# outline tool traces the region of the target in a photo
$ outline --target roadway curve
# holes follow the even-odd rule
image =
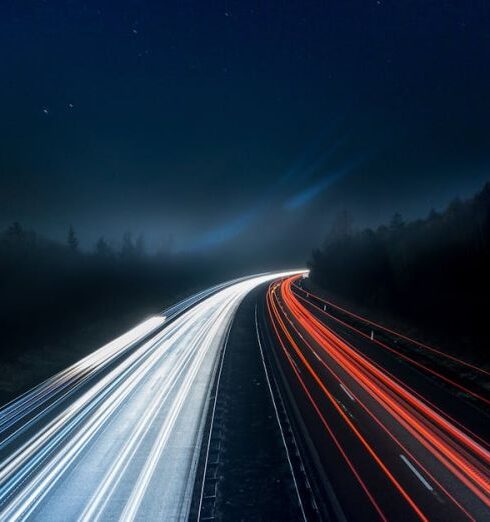
[[[446,377],[445,370],[436,370],[422,359],[385,342],[378,342],[373,329],[373,338],[362,329],[337,319],[333,321],[332,306],[301,287],[300,277],[294,276],[271,284],[267,293],[263,327],[268,329],[273,365],[289,402],[298,437],[306,441],[303,445],[319,503],[324,505],[324,514],[332,518],[354,520],[490,520],[490,456],[488,442],[488,394]],[[488,371],[439,353],[438,356],[460,366],[469,374],[488,378]],[[435,349],[418,343],[414,352],[438,353]],[[472,427],[461,421],[465,416],[476,421]],[[371,324],[376,333],[383,327]]]
[[[252,289],[282,274],[268,274],[235,281],[196,295],[162,314],[152,318],[0,409],[0,520],[21,520],[30,518],[40,520],[185,519],[188,515],[210,389],[219,357],[238,306]]]

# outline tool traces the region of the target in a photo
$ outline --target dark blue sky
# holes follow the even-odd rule
[[[0,226],[16,220],[54,237],[64,237],[68,223],[73,223],[86,246],[102,235],[117,240],[125,230],[145,234],[150,245],[158,246],[172,235],[176,248],[203,249],[223,243],[252,245],[258,249],[272,242],[294,244],[305,251],[326,233],[331,216],[340,209],[350,210],[358,226],[381,222],[398,209],[409,218],[445,204],[451,197],[473,193],[489,177],[490,99],[490,9],[488,1],[379,0],[299,1],[157,1],[5,0],[0,7],[0,103]]]

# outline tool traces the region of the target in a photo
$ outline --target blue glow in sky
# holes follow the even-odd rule
[[[260,209],[256,208],[244,213],[222,225],[216,227],[209,230],[200,236],[198,240],[193,243],[188,250],[191,251],[198,251],[206,249],[206,248],[218,245],[235,238],[247,228],[257,217]]]
[[[309,203],[328,188],[334,183],[339,180],[350,174],[359,163],[354,164],[335,171],[331,171],[315,183],[286,200],[283,207],[289,210],[294,210],[303,206]]]
[[[69,223],[74,226],[83,248],[92,248],[101,235],[116,242],[128,231],[144,235],[151,250],[172,236],[182,248],[220,244],[266,221],[276,237],[291,241],[291,227],[296,224],[310,230],[333,182],[339,199],[363,223],[378,222],[396,211],[421,215],[476,186],[487,170],[490,75],[489,1],[482,0],[431,2],[420,0],[405,2],[325,0],[278,2],[218,0],[97,2],[93,0],[8,1],[0,2],[0,57],[4,81],[0,83],[0,229],[16,221],[50,237],[64,241]],[[361,173],[337,183],[336,169],[361,154],[375,153]],[[261,233],[250,240],[266,249]],[[321,215],[335,211],[327,201]]]

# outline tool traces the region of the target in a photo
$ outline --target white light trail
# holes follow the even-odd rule
[[[228,329],[238,306],[247,293],[262,283],[291,274],[287,272],[241,279],[200,293],[169,309],[168,317],[174,319],[164,326],[165,316],[153,317],[40,385],[0,410],[0,446],[7,455],[0,464],[0,520],[23,520],[30,517],[54,520],[117,518],[125,520],[157,517],[162,519],[182,516],[189,507],[188,490],[194,479],[192,462],[200,445],[201,429],[216,364]],[[167,477],[163,493],[161,484],[154,484],[158,469]]]

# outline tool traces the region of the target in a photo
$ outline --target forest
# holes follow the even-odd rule
[[[456,351],[480,358],[488,358],[489,335],[488,331],[490,247],[490,182],[470,200],[454,199],[443,212],[432,211],[425,219],[405,222],[400,214],[395,214],[390,223],[374,229],[355,230],[347,213],[339,215],[322,247],[313,251],[309,264],[312,282],[328,293],[359,309],[370,310],[379,317],[388,318],[414,327],[419,333],[440,340]]]
[[[229,278],[238,273],[224,257],[199,257],[162,251],[151,253],[146,251],[143,237],[134,238],[127,232],[116,247],[101,237],[91,251],[80,249],[75,229],[69,226],[64,243],[50,240],[18,223],[13,223],[0,233],[0,324],[2,335],[0,346],[0,403],[70,364],[139,322],[194,291]],[[407,222],[396,213],[389,224],[373,229],[355,230],[347,213],[339,214],[322,247],[313,251],[309,264],[311,282],[330,296],[374,316],[414,327],[427,340],[438,339],[460,352],[469,352],[476,357],[485,357],[489,341],[488,331],[490,244],[490,183],[468,201],[455,200],[442,212],[431,211],[425,219]]]
[[[180,298],[221,280],[222,272],[216,264],[204,259],[164,252],[150,253],[146,251],[143,237],[134,238],[127,232],[116,247],[101,237],[91,251],[81,250],[74,227],[69,227],[65,242],[52,241],[18,223],[13,223],[0,233],[0,296],[0,324],[2,335],[0,346],[0,403],[60,370],[153,314],[174,303]]]

